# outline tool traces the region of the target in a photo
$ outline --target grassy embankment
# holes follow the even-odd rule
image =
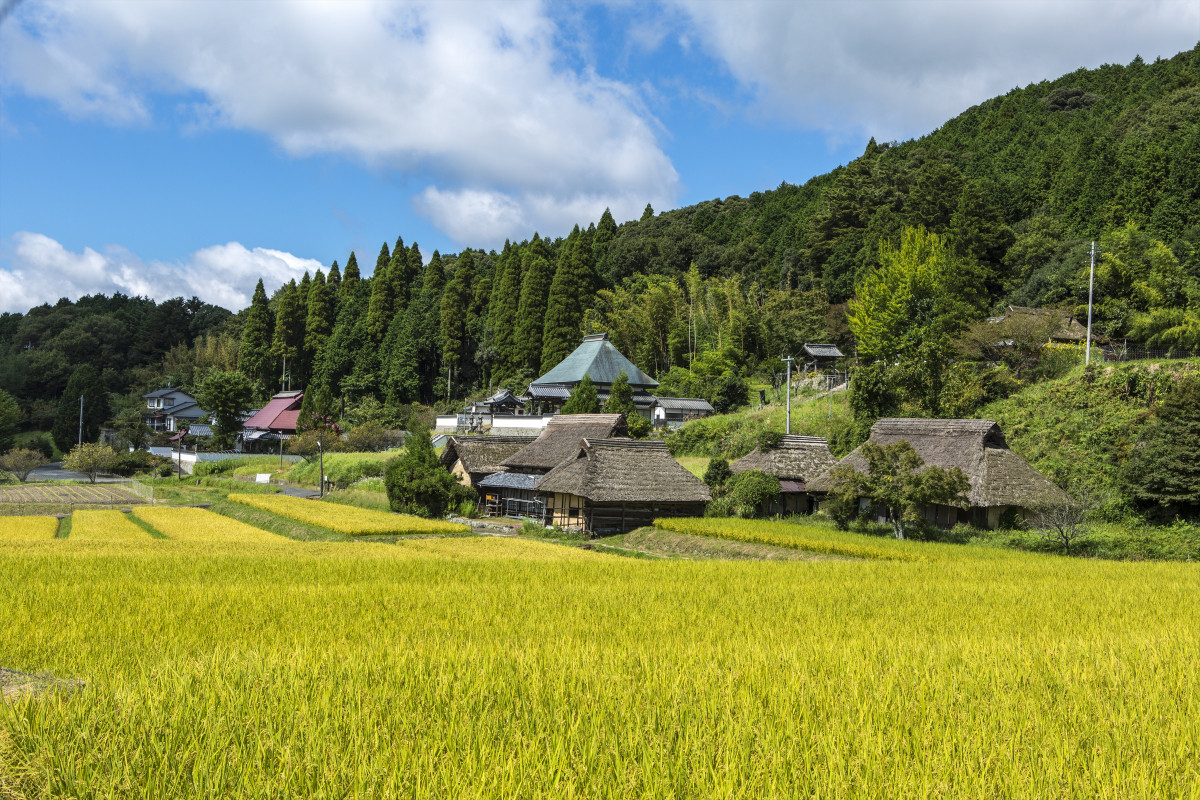
[[[82,680],[84,687],[17,696],[0,705],[0,796],[306,797],[311,796],[581,797],[958,796],[1141,798],[1193,797],[1200,782],[1200,686],[1193,666],[1200,657],[1200,574],[1195,565],[1083,561],[977,548],[935,546],[936,560],[764,562],[634,560],[516,539],[457,538],[384,544],[293,541],[279,537],[230,544],[212,541],[160,541],[146,536],[119,543],[0,539],[0,639],[5,668]]]

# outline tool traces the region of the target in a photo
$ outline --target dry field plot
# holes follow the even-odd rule
[[[139,504],[144,502],[141,498],[119,487],[105,484],[34,484],[16,486],[0,487],[0,503],[45,504],[88,504],[111,505]]]

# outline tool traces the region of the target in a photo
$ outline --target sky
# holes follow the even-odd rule
[[[260,276],[269,290],[356,252],[368,274],[383,242],[418,242],[424,255],[525,240],[536,232],[554,238],[598,220],[606,207],[621,221],[639,218],[647,202],[657,211],[804,182],[860,155],[869,139],[900,141],[919,136],[987,98],[1084,67],[1171,56],[1200,42],[1200,0],[887,0],[508,2],[351,0],[0,0],[0,313],[103,291],[153,297],[194,296],[234,310],[245,306]]]

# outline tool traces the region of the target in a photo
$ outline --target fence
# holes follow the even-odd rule
[[[1120,362],[1136,360],[1161,359],[1180,359],[1200,357],[1200,351],[1175,348],[1165,348],[1136,343],[1121,342],[1123,343],[1106,345],[1101,348],[1106,362]]]
[[[155,503],[154,494],[154,487],[146,485],[136,480],[130,480],[128,483],[128,488],[130,492],[138,496],[152,505]]]

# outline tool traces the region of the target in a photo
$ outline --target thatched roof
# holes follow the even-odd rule
[[[731,472],[737,473],[749,470],[759,470],[780,479],[803,483],[816,477],[838,463],[830,451],[826,438],[785,434],[777,447],[764,451],[758,448],[730,465]]]
[[[513,455],[533,441],[533,436],[456,435],[449,437],[440,457],[441,464],[447,468],[452,468],[456,461],[461,460],[464,468],[468,474],[484,474],[497,472],[502,470],[501,462]]]
[[[1002,320],[1009,317],[1029,316],[1034,317],[1044,317],[1057,322],[1057,327],[1050,335],[1051,339],[1061,341],[1071,341],[1084,342],[1087,337],[1087,328],[1072,317],[1070,312],[1059,310],[1017,306],[1007,306],[1006,314],[998,319]]]
[[[544,493],[559,492],[577,495],[599,503],[619,502],[638,503],[685,503],[708,502],[711,498],[709,488],[675,460],[663,442],[655,440],[607,439],[585,439],[577,443],[577,457],[559,465],[538,482],[537,490]]]
[[[576,453],[580,439],[603,439],[626,434],[626,423],[622,414],[580,414],[576,415],[558,415],[550,419],[541,434],[534,440],[501,462],[502,466],[515,471],[549,471]]]
[[[1014,506],[1028,508],[1047,503],[1064,502],[1066,494],[1008,447],[1003,434],[997,423],[991,420],[958,419],[944,420],[910,419],[881,419],[873,426],[869,441],[883,446],[906,440],[927,465],[960,469],[969,479],[968,504],[974,507]],[[857,449],[839,463],[859,471],[866,470],[866,460]],[[829,473],[825,473],[809,483],[809,490],[828,491],[832,486]]]

